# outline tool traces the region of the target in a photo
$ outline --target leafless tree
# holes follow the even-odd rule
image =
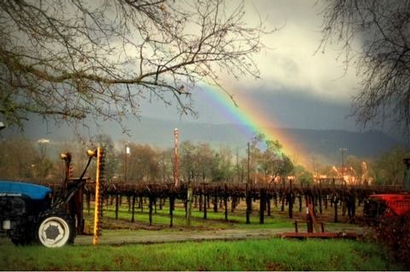
[[[262,47],[260,36],[265,33],[263,21],[252,27],[244,18],[244,3],[221,0],[104,0],[87,1],[83,0],[12,0],[0,2],[0,113],[7,124],[21,126],[29,114],[34,113],[49,119],[76,124],[83,122],[88,117],[120,121],[128,114],[139,115],[139,105],[142,99],[158,98],[167,104],[176,103],[181,112],[192,112],[190,95],[198,81],[219,84],[218,74],[224,72],[236,77],[244,75],[258,76],[258,70],[252,58]]]
[[[359,83],[359,92],[353,99],[352,114],[356,116],[358,123],[365,125],[371,123],[382,125],[386,122],[391,122],[404,133],[410,133],[410,0],[329,0],[323,3],[323,40],[320,49],[324,49],[329,42],[336,42],[342,45],[345,58],[346,65],[353,64],[357,69],[357,73],[361,79]],[[354,45],[356,41],[360,46],[361,50],[357,50]]]

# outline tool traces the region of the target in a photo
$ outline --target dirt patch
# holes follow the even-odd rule
[[[268,239],[278,237],[282,237],[282,234],[286,232],[292,232],[293,228],[278,228],[276,229],[228,229],[208,230],[186,229],[169,229],[166,231],[149,231],[109,230],[105,230],[99,240],[100,244],[114,245],[135,244],[151,244],[175,242],[185,242],[189,241],[196,242],[216,240],[222,240],[227,241],[253,239]],[[92,238],[89,236],[78,236],[76,240],[76,244],[84,245],[91,244]],[[335,229],[336,232],[341,231],[343,229],[337,230]]]
[[[104,230],[153,230],[151,231],[160,230],[169,230],[171,227],[167,224],[161,224],[157,223],[150,225],[145,222],[140,222],[136,221],[131,223],[130,220],[122,219],[116,219],[105,217],[102,221]],[[210,230],[218,230],[222,228],[213,226],[212,222],[220,223],[224,223],[229,229],[239,222],[234,220],[212,219],[213,220],[207,219],[208,224],[204,224],[192,226],[182,226],[174,227],[173,229],[182,231],[187,230],[207,231]],[[91,226],[91,222],[87,222],[90,224],[85,226],[85,234],[89,235],[93,233],[93,226]]]
[[[166,231],[147,231],[139,230],[141,231],[118,230],[104,230],[103,234],[99,239],[99,244],[120,245],[136,243],[141,244],[149,244],[173,242],[200,241],[213,240],[236,240],[276,237],[280,235],[278,234],[284,232],[289,229],[246,230],[236,229],[202,230],[200,231],[196,229],[169,229]],[[76,239],[75,244],[85,245],[92,243],[92,236],[79,235]]]
[[[274,263],[268,263],[266,267],[266,271],[283,271],[287,270],[284,266]]]

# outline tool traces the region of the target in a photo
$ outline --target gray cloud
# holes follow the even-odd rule
[[[345,71],[345,67],[340,57],[340,50],[335,46],[329,45],[325,53],[317,52],[322,37],[320,31],[322,20],[319,13],[321,1],[317,5],[315,0],[281,0],[271,1],[257,0],[247,4],[247,15],[249,19],[255,21],[257,17],[266,18],[267,27],[271,29],[284,25],[281,29],[265,37],[263,41],[269,49],[264,50],[258,55],[254,57],[260,69],[262,79],[258,81],[245,78],[237,82],[236,86],[248,86],[255,90],[260,89],[271,91],[276,89],[303,90],[313,95],[336,102],[341,100],[348,101],[356,92],[355,87],[358,81],[354,71]]]

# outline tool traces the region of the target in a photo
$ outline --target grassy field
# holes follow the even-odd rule
[[[301,221],[305,220],[305,210],[299,211],[295,208],[293,220],[288,218],[288,214],[286,210],[282,212],[279,207],[272,207],[272,216],[265,216],[264,224],[259,224],[258,205],[254,205],[254,210],[250,217],[251,224],[246,224],[245,209],[246,209],[243,202],[233,214],[229,209],[228,220],[225,220],[224,209],[220,208],[218,212],[214,212],[213,209],[208,209],[207,215],[207,219],[203,219],[204,212],[193,208],[192,213],[191,228],[204,229],[260,229],[293,228],[293,222],[297,220]],[[136,209],[134,215],[135,223],[131,223],[131,213],[128,209],[128,205],[124,204],[119,210],[118,216],[119,220],[113,220],[115,217],[115,206],[105,206],[104,215],[104,224],[105,228],[124,229],[145,227],[149,226],[149,218],[147,205],[144,206],[143,213],[140,209]],[[347,218],[339,215],[340,223],[332,223],[332,216],[333,210],[330,206],[328,210],[324,210],[322,215],[317,214],[318,221],[326,221],[326,230],[331,231],[336,228],[338,229],[345,228],[352,229],[356,225],[346,224]],[[165,205],[162,210],[158,209],[153,213],[152,220],[152,227],[160,229],[168,229],[170,224],[169,207]],[[185,210],[180,202],[174,211],[173,228],[186,228]],[[88,227],[92,227],[93,210],[91,209],[90,213],[84,212],[86,218],[89,223]],[[300,226],[304,230],[306,225]]]
[[[311,240],[303,241],[275,239],[267,240],[252,240],[224,242],[191,242],[148,245],[100,246],[68,246],[57,249],[50,249],[39,246],[16,247],[11,245],[0,245],[0,270],[7,270],[340,270],[400,270],[405,269],[392,261],[380,246],[361,242],[342,240]]]
[[[267,239],[234,241],[176,242],[146,245],[140,244],[122,244],[108,242],[108,244],[95,246],[89,244],[90,237],[79,236],[75,245],[56,249],[50,249],[39,246],[16,247],[4,239],[0,239],[0,270],[340,270],[403,270],[404,267],[392,260],[381,246],[365,242],[341,240],[310,240],[302,241],[273,238]],[[167,207],[153,215],[153,221],[150,225],[147,206],[143,212],[136,210],[134,223],[130,222],[131,214],[125,204],[119,211],[119,220],[115,220],[115,214],[112,206],[104,211],[103,224],[103,238],[109,241],[119,241],[125,237],[150,236],[159,237],[172,234],[206,233],[203,231],[234,230],[251,231],[288,229],[292,232],[294,219],[287,219],[287,212],[280,212],[278,208],[272,209],[273,216],[265,217],[265,224],[259,224],[257,209],[252,216],[250,224],[246,224],[244,210],[239,209],[225,220],[223,210],[216,213],[210,208],[207,221],[203,219],[203,213],[196,210],[192,211],[192,227],[186,227],[185,210],[180,205],[174,212],[174,227],[169,227],[169,211]],[[360,228],[352,224],[327,222],[325,227],[329,230]],[[88,232],[92,231],[92,211],[89,215],[86,210],[84,211]],[[304,213],[295,211],[295,218],[303,221]]]

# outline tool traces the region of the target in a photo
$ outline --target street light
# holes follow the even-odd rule
[[[343,181],[344,183],[344,155],[346,151],[347,153],[347,148],[339,148],[339,151],[341,151],[342,159],[342,167],[341,172]]]
[[[128,157],[130,154],[130,149],[128,141],[125,146],[125,153],[124,170],[124,182],[127,183],[128,175]]]
[[[39,143],[40,149],[40,158],[42,161],[45,157],[46,153],[46,144],[50,143],[50,141],[51,140],[42,138],[38,140],[37,143]]]
[[[174,131],[174,186],[177,187],[178,185],[178,177],[179,179],[178,170],[178,134],[178,128],[175,128]]]

